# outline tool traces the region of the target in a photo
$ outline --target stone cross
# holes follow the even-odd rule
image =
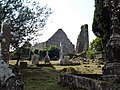
[[[2,57],[5,61],[6,62],[10,61],[9,60],[9,51],[10,43],[16,43],[18,39],[13,35],[11,33],[10,26],[8,24],[4,24],[3,27],[3,37],[2,35],[3,38],[1,44],[2,51],[1,51],[3,56]]]
[[[6,63],[7,61],[5,60],[9,59],[5,57],[9,57],[6,55],[9,55],[9,45],[11,40],[9,39],[10,37],[10,29],[8,25],[6,26],[7,25],[3,26],[5,25],[2,26],[1,24],[0,37],[0,89],[3,90],[23,90],[23,85],[20,75],[20,73],[16,72],[15,71],[15,67],[14,70],[14,74],[12,70],[13,69],[10,69],[8,64]],[[18,71],[17,68],[16,70]],[[3,53],[3,57],[2,55]]]

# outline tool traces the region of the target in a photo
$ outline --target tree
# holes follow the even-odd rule
[[[50,46],[49,48],[45,48],[39,51],[39,53],[40,59],[44,59],[44,57],[45,57],[47,52],[49,52],[49,56],[51,60],[54,60],[59,58],[60,49],[56,46]]]
[[[21,57],[23,57],[27,59],[30,59],[31,53],[31,47],[32,45],[28,42],[27,41],[19,48],[21,53]]]
[[[90,59],[93,59],[96,53],[99,52],[104,52],[105,50],[105,46],[104,48],[103,43],[104,39],[102,38],[97,37],[97,38],[90,43],[90,46],[86,54],[88,55],[86,56]]]
[[[49,50],[46,48],[43,49],[39,51],[39,55],[41,60],[44,59],[45,55],[46,57],[46,52]]]
[[[95,53],[93,52],[91,48],[88,48],[87,52],[86,53],[87,58],[90,59],[94,59],[94,57]]]
[[[3,22],[6,23],[8,23],[11,27],[11,33],[15,35],[19,38],[19,43],[23,42],[23,40],[24,40],[26,36],[33,36],[30,34],[36,34],[36,32],[37,32],[43,28],[46,23],[46,21],[49,16],[52,12],[51,9],[46,6],[41,7],[39,3],[33,2],[32,2],[29,0],[0,0],[0,29]]]
[[[33,35],[37,35],[36,32],[37,32],[43,28],[46,23],[47,19],[52,12],[51,13],[51,9],[46,6],[41,7],[38,2],[37,4],[35,1],[31,2],[30,0],[0,0],[0,29],[2,29],[2,24],[4,23],[8,23],[9,26],[10,24],[11,30],[11,34],[18,38],[16,43],[12,44],[13,47],[17,48],[17,51],[20,52],[19,47],[20,44],[25,41],[26,37],[28,41],[29,40],[30,40],[34,37],[30,37]],[[16,64],[18,65],[18,64],[20,57],[20,53],[16,54],[18,55],[18,59]]]
[[[39,50],[37,49],[35,49],[34,52],[34,54],[38,54]]]
[[[96,39],[91,42],[91,48],[94,52],[98,52],[103,51],[105,50],[103,46],[103,38],[99,38],[97,37]]]
[[[48,48],[49,55],[51,60],[59,58],[60,49],[56,46],[52,46]]]
[[[111,16],[107,9],[108,8],[104,8],[104,2],[103,1],[105,0],[95,0],[95,7],[94,16],[93,20],[92,29],[94,33],[97,37],[104,38],[104,42],[102,43],[104,43],[104,47],[105,47],[107,42],[109,39],[111,35],[111,28],[110,30],[111,24]]]

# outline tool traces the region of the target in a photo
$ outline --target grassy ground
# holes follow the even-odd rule
[[[71,67],[75,69],[78,73],[79,74],[102,74],[102,69],[103,65],[100,65],[102,67],[100,68],[97,67],[98,65],[92,64],[88,65],[90,64],[84,65],[83,63],[83,65],[69,66],[53,66],[57,69],[55,70],[61,70],[65,68],[71,68]]]
[[[100,68],[96,67],[99,66],[94,63],[87,64],[83,64],[75,66],[63,66],[55,65],[58,63],[55,61],[51,61],[51,63],[55,66],[51,67],[46,67],[31,69],[26,69],[22,71],[23,73],[23,78],[25,85],[25,89],[23,90],[70,90],[66,87],[63,87],[59,85],[59,81],[60,71],[64,69],[65,68],[74,68],[78,73],[89,74],[100,74],[102,73],[102,69],[103,65],[102,64]],[[28,65],[28,67],[33,67],[33,68],[37,66],[31,65],[31,62],[29,61],[27,61]],[[10,64],[14,65],[16,61],[14,60],[10,60],[9,64]],[[42,64],[45,62],[42,61],[38,63]],[[22,62],[24,62],[23,60]]]
[[[60,75],[58,71],[57,72],[54,68],[48,67],[44,68],[46,67],[39,69],[31,69],[27,70],[29,69],[23,71],[23,76],[24,80],[23,78],[25,85],[25,90],[70,90],[66,87],[64,87],[60,86],[59,81],[59,75]]]
[[[63,68],[67,68],[71,67],[75,69],[77,71],[79,72],[77,73],[84,74],[102,74],[102,69],[103,65],[99,65],[95,63],[84,64],[72,66],[63,66],[55,65],[59,62],[57,61],[51,61],[51,64],[53,64],[55,69],[59,71],[63,69]],[[35,67],[37,66],[31,65],[31,61],[24,60],[21,62],[27,62],[28,63],[28,67],[32,67],[30,66]],[[14,60],[10,60],[9,64],[10,64],[14,65],[16,61]],[[44,64],[44,61],[40,61],[39,64]],[[97,67],[100,66],[99,68]]]

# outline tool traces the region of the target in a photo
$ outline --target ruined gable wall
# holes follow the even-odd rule
[[[79,35],[78,36],[76,47],[76,53],[79,53],[86,52],[87,48],[88,50],[89,44],[89,40],[88,29],[88,25],[86,24],[82,26],[81,27],[81,31]]]
[[[64,31],[61,29],[60,29],[47,41],[46,45],[47,43],[47,47],[49,47],[53,45],[55,45],[59,47],[60,46],[60,42],[62,42],[63,46],[63,53],[66,54],[70,53],[74,53],[75,49],[74,50],[74,45],[72,43],[68,38]]]
[[[55,33],[55,34],[45,42],[44,42],[34,45],[34,48],[39,49],[39,50],[43,48],[47,48],[54,45],[58,47],[60,47],[60,42],[64,43],[63,44],[63,52],[64,54],[73,53],[75,52],[74,46],[71,41],[70,41],[65,33],[62,29],[60,29],[56,32]]]

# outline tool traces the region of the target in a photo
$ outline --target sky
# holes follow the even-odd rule
[[[47,23],[42,31],[41,30],[42,36],[40,36],[37,40],[37,42],[42,42],[46,41],[60,28],[62,28],[64,32],[65,32],[68,37],[73,44],[76,45],[77,41],[77,38],[81,30],[82,29],[80,29],[82,25],[87,24],[88,24],[89,34],[89,39],[90,43],[94,38],[95,40],[95,36],[92,31],[92,26],[94,11],[94,0],[37,0],[39,1],[41,5],[46,5],[47,3],[47,6],[51,8],[53,12],[48,19]],[[34,43],[36,43],[35,41]]]

